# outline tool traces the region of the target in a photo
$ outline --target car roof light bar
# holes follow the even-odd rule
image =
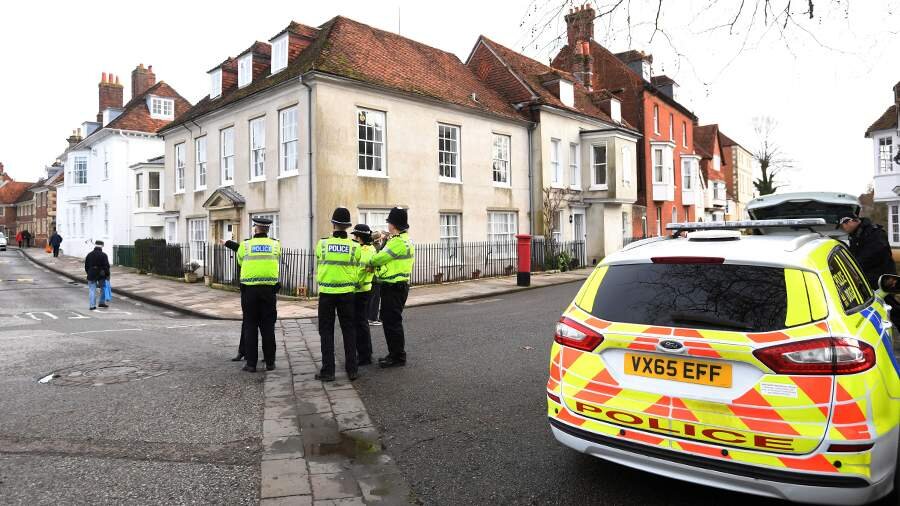
[[[800,229],[827,225],[827,222],[822,218],[805,218],[801,219],[781,219],[759,220],[726,221],[716,222],[697,222],[671,223],[666,226],[666,230],[681,231],[714,230],[722,230],[775,228],[789,228]]]

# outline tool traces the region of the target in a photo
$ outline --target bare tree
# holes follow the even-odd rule
[[[558,188],[549,186],[542,189],[543,200],[542,203],[542,219],[543,233],[547,241],[548,246],[553,240],[552,233],[554,227],[554,223],[563,207],[573,200],[577,192],[575,192],[567,188]]]
[[[754,185],[759,195],[772,194],[785,185],[780,183],[779,178],[784,172],[793,168],[793,161],[785,156],[776,139],[777,121],[771,117],[765,116],[754,118],[753,122],[758,141],[758,145],[753,155],[760,168],[760,177],[754,180]]]

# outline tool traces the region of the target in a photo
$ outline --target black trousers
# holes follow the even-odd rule
[[[358,368],[355,330],[354,325],[354,301],[355,297],[353,293],[339,294],[326,294],[320,293],[318,307],[318,324],[321,343],[322,363],[321,373],[325,375],[333,375],[335,371],[335,352],[334,333],[335,315],[336,313],[341,328],[345,358],[345,370],[349,373],[356,373]]]
[[[357,292],[354,296],[354,323],[356,338],[356,347],[357,355],[360,360],[370,360],[372,355],[372,344],[370,331],[368,321],[368,310],[372,291],[366,292]]]
[[[367,311],[367,319],[371,321],[379,320],[379,313],[381,297],[380,283],[373,283],[369,304]]]
[[[52,248],[53,256],[54,258],[58,257],[59,253],[59,246],[55,246],[53,247]]]
[[[274,327],[277,316],[276,309],[276,295],[272,285],[242,285],[241,290],[241,303],[243,314],[242,337],[244,355],[248,366],[256,366],[258,359],[258,336],[262,335],[262,343],[263,353],[266,364],[274,364],[276,351]]]
[[[407,300],[409,288],[407,283],[382,283],[381,288],[381,316],[389,357],[402,361],[406,360],[404,331],[402,321],[402,313]]]

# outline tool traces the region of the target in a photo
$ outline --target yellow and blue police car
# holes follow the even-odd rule
[[[547,386],[548,414],[552,432],[559,442],[578,451],[649,472],[720,488],[806,503],[842,505],[865,504],[890,494],[898,485],[898,442],[900,438],[900,365],[894,349],[884,292],[873,292],[844,244],[811,229],[834,228],[821,218],[714,223],[669,224],[674,236],[639,241],[604,259],[595,269],[557,323]],[[794,230],[793,234],[742,235],[737,229],[773,230]]]

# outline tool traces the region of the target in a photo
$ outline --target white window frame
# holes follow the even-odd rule
[[[169,218],[165,222],[165,238],[168,244],[178,244],[178,227],[177,220]]]
[[[554,218],[551,223],[551,239],[554,243],[558,244],[562,242],[563,238],[563,233],[562,226],[564,219],[564,210],[556,210]]]
[[[494,186],[507,187],[511,186],[511,173],[510,169],[511,163],[511,138],[509,135],[493,133],[492,142],[492,178]]]
[[[900,243],[900,205],[888,205],[889,211],[888,216],[890,231],[890,243],[895,244]]]
[[[108,180],[109,178],[109,169],[110,161],[109,150],[105,148],[104,148],[103,152],[104,156],[104,162],[103,160],[104,170],[104,180]]]
[[[608,156],[609,152],[607,142],[591,143],[591,190],[607,190],[608,188],[609,177],[608,168]],[[604,159],[600,162],[596,157],[596,150],[602,147]],[[598,171],[602,168],[603,174],[603,180],[602,182],[598,180]]]
[[[265,176],[266,132],[265,116],[250,119],[248,126],[249,136],[249,182],[265,181]]]
[[[237,70],[238,68],[238,88],[242,88],[248,85],[252,82],[253,64],[253,56],[252,52],[238,58]]]
[[[683,147],[687,147],[688,146],[687,133],[687,125],[686,121],[682,121],[682,143]]]
[[[146,172],[147,176],[146,186],[147,198],[146,200],[147,204],[147,208],[157,209],[162,207],[163,203],[162,185],[163,179],[163,174],[159,171],[154,170]],[[157,176],[157,187],[154,189],[151,182],[154,174]],[[155,191],[157,204],[153,206],[153,195]]]
[[[281,176],[298,174],[299,168],[299,159],[298,110],[298,106],[293,106],[279,111],[279,172]]]
[[[262,213],[251,213],[249,223],[250,228],[249,235],[253,236],[253,224],[252,220],[256,218],[263,218],[271,220],[272,224],[269,228],[268,237],[274,239],[278,239],[279,235],[279,217],[278,213],[268,212],[269,213],[264,212]]]
[[[461,237],[462,239],[462,215],[459,213],[439,213],[439,233],[441,249],[441,267],[465,265],[464,259],[462,256]]]
[[[658,184],[666,183],[665,158],[664,160],[665,153],[662,148],[654,148],[651,150],[652,162],[652,167],[653,171],[652,178],[653,183]]]
[[[387,177],[386,136],[386,112],[362,108],[357,108],[356,121],[357,129],[357,171],[359,176],[376,177]],[[371,147],[371,155],[364,150],[360,152],[360,144],[366,147]],[[360,129],[361,125],[365,133],[364,137],[360,137]],[[368,167],[370,159],[372,169]]]
[[[459,126],[443,123],[438,123],[438,164],[439,180],[443,182],[450,182],[457,183],[461,182],[460,157],[461,130]]]
[[[655,104],[653,106],[653,113],[654,133],[660,135],[659,105]]]
[[[580,161],[580,143],[569,143],[569,158],[570,180],[570,188],[576,190],[581,190],[581,183],[582,179]]]
[[[376,231],[388,232],[387,221],[386,221],[389,214],[389,209],[359,209],[358,213],[359,215],[359,223],[366,224],[370,227],[373,232]]]
[[[144,189],[143,184],[143,172],[137,172],[135,175],[135,196],[134,209],[143,209],[143,193]]]
[[[893,142],[891,136],[878,138],[878,173],[880,174],[889,173],[894,171],[893,164]]]
[[[228,186],[233,185],[234,181],[234,127],[228,127],[220,130],[220,175],[221,181],[220,186]]]
[[[620,159],[621,157],[621,167],[616,167],[621,173],[622,183],[626,186],[630,186],[632,180],[631,175],[630,166],[631,168],[631,150],[627,146],[623,146],[621,149]]]
[[[690,159],[686,158],[681,160],[682,164],[682,191],[692,191],[694,188],[693,161]]]
[[[656,235],[661,237],[662,233],[662,209],[659,205],[656,208]]]
[[[674,114],[670,112],[669,117],[669,138],[673,143],[675,142],[674,133]]]
[[[714,170],[719,171],[721,170],[721,159],[720,155],[713,155],[713,166]]]
[[[175,170],[175,193],[178,194],[185,192],[185,147],[186,143],[182,142],[174,146]]]
[[[221,68],[213,70],[209,73],[210,79],[210,91],[209,95],[211,99],[219,98],[222,94],[222,72]]]
[[[150,96],[150,108],[151,118],[158,119],[174,119],[174,99],[162,97]]]
[[[203,136],[195,139],[195,175],[196,179],[195,184],[195,191],[204,190],[207,188],[207,136]]]
[[[560,162],[560,139],[551,139],[550,150],[551,181],[551,186],[561,187],[564,183]]]
[[[110,237],[110,206],[108,202],[104,202],[104,237]]]
[[[286,68],[288,61],[288,34],[286,33],[271,41],[271,74],[274,74]]]
[[[88,182],[88,156],[75,156],[73,163],[73,178],[72,185],[86,185]]]
[[[515,246],[509,246],[516,240],[515,236],[518,230],[518,213],[510,211],[488,211],[488,242],[494,244],[500,243],[506,245],[506,247],[492,248],[492,258],[512,258],[515,254]]]
[[[205,250],[208,236],[208,226],[207,218],[194,218],[187,220],[187,226],[189,246],[189,252],[190,260],[196,262],[203,262],[203,257],[201,251]]]
[[[570,213],[572,224],[571,231],[572,229],[572,241],[585,241],[587,232],[586,219],[586,212],[582,209],[572,209]],[[578,226],[579,217],[580,217],[582,229],[579,235]]]

